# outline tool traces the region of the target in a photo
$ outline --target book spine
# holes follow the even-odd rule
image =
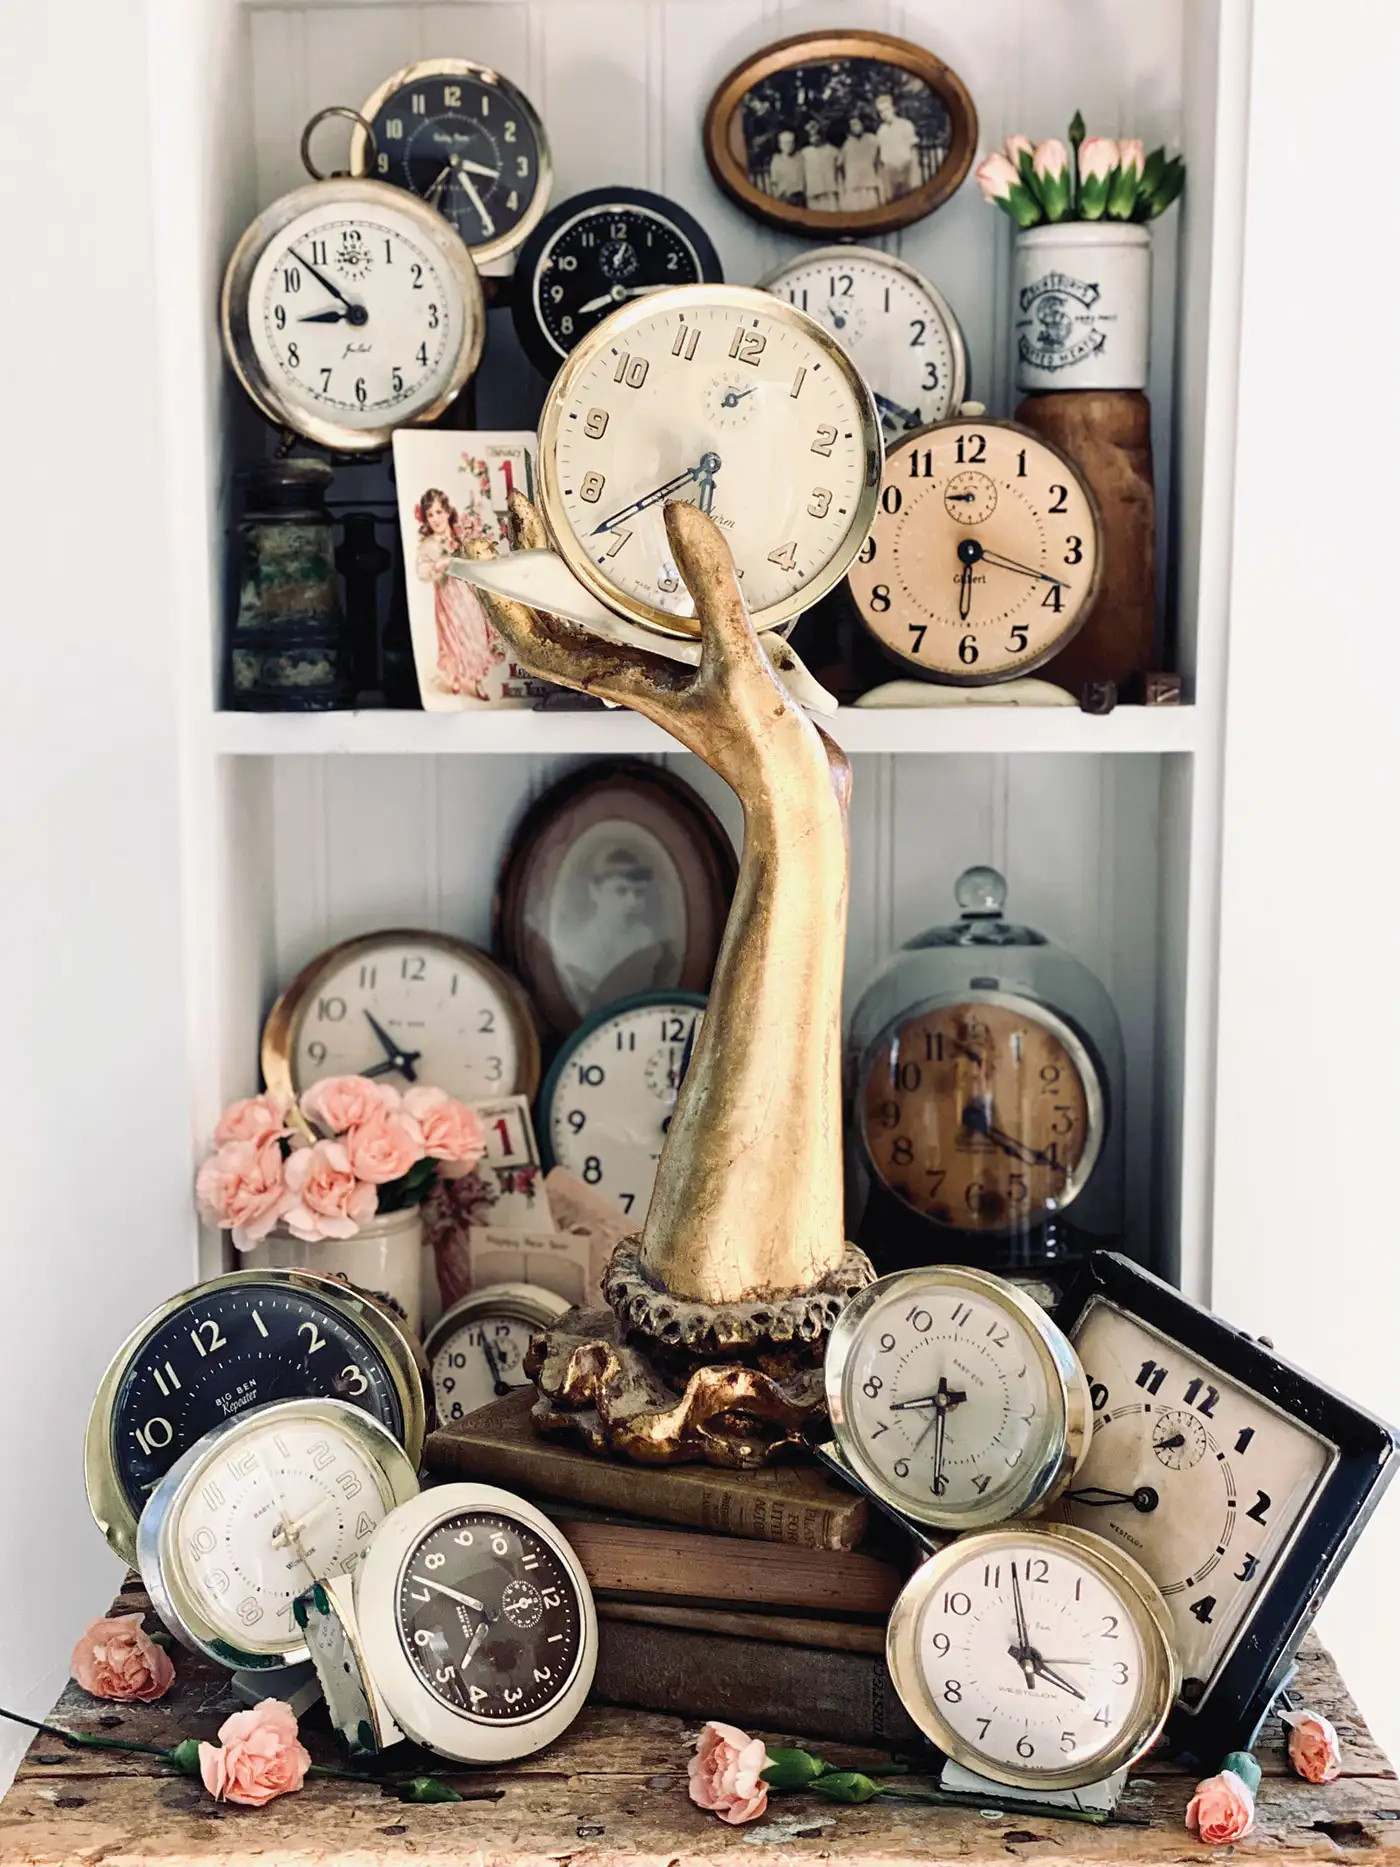
[[[881,1656],[800,1647],[766,1648],[761,1666],[754,1663],[754,1647],[745,1639],[613,1620],[599,1622],[599,1659],[591,1696],[594,1701],[697,1719],[719,1719],[753,1729],[811,1738],[905,1746],[923,1741],[899,1700]]]
[[[516,1444],[490,1444],[443,1432],[430,1435],[426,1451],[426,1467],[434,1476],[478,1479],[595,1508],[738,1537],[813,1549],[844,1551],[853,1548],[863,1533],[867,1517],[861,1501],[853,1498],[849,1507],[797,1503],[718,1478],[675,1484],[642,1468],[602,1459],[562,1463],[548,1453]]]

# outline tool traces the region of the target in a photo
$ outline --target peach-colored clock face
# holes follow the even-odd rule
[[[876,523],[849,575],[851,593],[864,622],[887,649],[927,675],[968,684],[1009,679],[1038,665],[1066,642],[1085,618],[1097,584],[1099,553],[1096,517],[1083,483],[1066,459],[1027,430],[983,419],[957,419],[911,437],[887,453]]]
[[[1024,1005],[973,1001],[939,1006],[909,1018],[887,1035],[865,1076],[859,1110],[866,1150],[877,1174],[908,1206],[942,1224],[972,1232],[996,1233],[1035,1223],[1053,1207],[1066,1205],[1081,1187],[1098,1149],[1094,1095],[1066,1041]]]

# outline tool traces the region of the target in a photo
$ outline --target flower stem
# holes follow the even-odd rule
[[[71,1748],[87,1748],[117,1750],[157,1756],[168,1759],[169,1751],[165,1748],[92,1735],[68,1732],[41,1721],[35,1720],[0,1707],[0,1717],[57,1739]]]

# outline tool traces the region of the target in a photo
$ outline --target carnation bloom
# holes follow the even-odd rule
[[[300,1107],[307,1120],[327,1135],[340,1136],[351,1128],[360,1126],[387,1110],[397,1109],[400,1102],[399,1092],[391,1086],[377,1083],[363,1076],[353,1075],[327,1078],[311,1086],[302,1096]]]
[[[292,1200],[282,1215],[287,1228],[303,1242],[315,1242],[326,1237],[347,1238],[355,1236],[360,1226],[377,1212],[378,1199],[375,1187],[356,1178],[345,1146],[340,1141],[322,1140],[307,1148],[294,1151],[286,1163],[286,1182]]]
[[[423,1136],[417,1121],[404,1113],[381,1110],[370,1119],[350,1129],[341,1139],[353,1173],[361,1180],[381,1185],[400,1179],[424,1156]]]
[[[269,1091],[258,1096],[235,1101],[225,1109],[214,1131],[214,1145],[218,1147],[232,1141],[254,1141],[284,1137],[290,1133],[285,1121],[285,1106],[281,1097]]]
[[[301,1787],[312,1760],[299,1739],[297,1719],[286,1702],[267,1698],[250,1710],[231,1715],[218,1730],[219,1745],[200,1742],[199,1765],[203,1783],[213,1798],[257,1807]]]
[[[990,203],[997,204],[1009,199],[1012,187],[1019,181],[1018,171],[1004,154],[993,151],[979,164],[976,171],[976,179],[985,199]]]
[[[406,1092],[403,1099],[404,1112],[414,1118],[420,1126],[425,1153],[432,1158],[468,1166],[474,1165],[485,1152],[485,1137],[480,1119],[468,1105],[451,1097],[442,1089],[426,1086],[415,1086]]]
[[[1029,137],[1018,132],[1007,137],[1005,147],[1007,157],[1019,175],[1025,163],[1032,159],[1034,152],[1034,146]]]
[[[1115,139],[1104,137],[1088,137],[1081,146],[1078,159],[1081,182],[1090,181],[1106,182],[1108,178],[1119,165],[1119,146]]]
[[[1232,1770],[1228,1769],[1199,1783],[1186,1811],[1185,1825],[1205,1843],[1219,1845],[1236,1842],[1249,1835],[1254,1827],[1255,1797],[1248,1784]]]
[[[1035,147],[1032,165],[1035,178],[1040,182],[1054,181],[1066,176],[1069,163],[1069,154],[1065,144],[1058,139],[1051,138],[1043,141]]]
[[[703,1728],[688,1766],[689,1795],[693,1802],[731,1824],[742,1824],[765,1813],[769,1788],[760,1775],[768,1763],[763,1742],[724,1722],[708,1721]]]
[[[1291,1765],[1300,1777],[1313,1784],[1325,1784],[1337,1779],[1341,1766],[1340,1744],[1336,1730],[1329,1720],[1315,1713],[1305,1710],[1283,1712],[1280,1717],[1288,1730],[1288,1753]]]
[[[225,1142],[202,1166],[196,1178],[196,1200],[201,1213],[209,1223],[233,1230],[235,1245],[241,1250],[267,1236],[289,1205],[288,1182],[279,1140],[274,1136],[261,1141],[239,1140]]]
[[[94,1697],[125,1702],[146,1702],[161,1698],[175,1681],[175,1670],[168,1654],[143,1631],[140,1614],[98,1618],[87,1627],[70,1656],[70,1671],[77,1684]]]

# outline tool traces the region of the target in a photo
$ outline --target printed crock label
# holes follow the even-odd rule
[[[1051,373],[1077,364],[1101,351],[1107,339],[1103,325],[1117,320],[1097,308],[1101,287],[1054,270],[1022,288],[1019,294],[1018,351],[1020,362]]]

